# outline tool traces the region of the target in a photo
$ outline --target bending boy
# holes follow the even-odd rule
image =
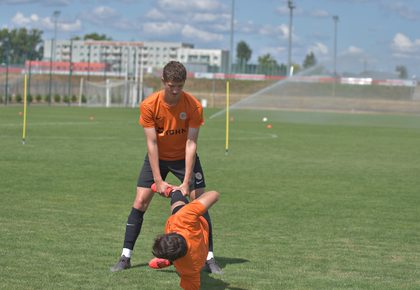
[[[181,278],[180,285],[184,290],[195,290],[200,288],[200,272],[205,264],[208,251],[208,236],[209,228],[208,223],[203,216],[212,205],[218,201],[219,193],[215,191],[206,192],[189,204],[186,197],[182,195],[181,191],[177,190],[171,193],[171,207],[172,215],[168,218],[165,228],[165,234],[158,236],[155,240],[153,247],[153,255],[156,257],[150,261],[149,266],[156,269],[166,267],[173,264]]]

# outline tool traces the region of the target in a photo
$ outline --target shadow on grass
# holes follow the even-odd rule
[[[223,290],[223,289],[230,290],[246,290],[248,289],[230,286],[228,282],[215,278],[218,277],[222,278],[224,276],[222,275],[210,274],[210,273],[203,271],[201,273],[201,289],[206,290],[214,289]],[[215,257],[217,262],[222,269],[226,267],[226,265],[244,263],[249,262],[249,260],[240,258],[219,257]]]
[[[249,262],[249,260],[240,258],[234,258],[224,257],[216,256],[216,260],[218,264],[221,268],[225,268],[227,266],[225,265],[233,264],[237,264]]]
[[[148,267],[148,263],[139,263],[141,264],[136,264],[131,266],[131,268],[137,268],[144,267]]]
[[[201,289],[206,290],[214,289],[221,290],[225,289],[228,290],[246,290],[248,289],[230,286],[228,282],[215,278],[216,277],[223,277],[223,275],[210,274],[210,273],[203,271],[201,273]],[[226,265],[244,263],[249,262],[249,260],[240,258],[216,257],[216,260],[222,269],[226,267]],[[175,267],[172,267],[168,269],[162,269],[158,271],[170,273],[176,273]],[[140,264],[132,265],[132,267],[130,268],[148,267],[148,263],[140,263]]]
[[[157,270],[153,269],[149,269],[153,271],[158,271],[170,273],[176,273],[176,271],[174,267],[172,265],[171,267],[164,269],[159,269]],[[148,263],[140,263],[138,264],[132,265],[131,268],[136,268],[145,267],[149,268]]]

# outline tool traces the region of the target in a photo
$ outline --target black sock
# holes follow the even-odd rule
[[[182,194],[180,190],[176,190],[176,191],[171,192],[171,205],[172,205],[176,202],[181,201],[187,204],[189,203],[187,198],[184,196]]]
[[[187,204],[189,203],[187,198],[186,197],[182,195],[181,191],[178,190],[176,191],[171,192],[171,206],[175,203],[179,201],[181,201]],[[172,210],[172,214],[174,214],[181,209],[184,205],[179,205]]]
[[[143,220],[143,218],[144,212],[134,208],[132,208],[130,213],[128,217],[125,234],[124,244],[123,247],[128,249],[133,250],[135,244],[138,237],[140,233]]]
[[[203,216],[206,220],[208,222],[209,230],[209,251],[213,252],[213,241],[212,226],[211,219],[208,211],[206,211],[206,212]]]

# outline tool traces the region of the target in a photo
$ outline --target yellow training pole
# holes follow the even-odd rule
[[[226,136],[225,151],[225,155],[228,155],[229,141],[229,92],[230,94],[229,87],[229,81],[227,81],[226,84]]]
[[[22,144],[25,144],[26,134],[26,126],[27,108],[27,76],[25,73],[24,78],[24,93],[23,98],[24,104],[23,121],[23,125],[22,140]]]

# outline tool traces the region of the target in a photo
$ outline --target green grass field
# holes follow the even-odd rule
[[[373,115],[269,111],[271,112],[232,111],[233,121],[230,128],[229,155],[225,155],[225,122],[223,117],[208,119],[200,132],[199,153],[205,171],[208,188],[221,191],[221,198],[211,211],[214,227],[216,257],[224,269],[224,276],[202,274],[202,289],[420,289],[420,116]],[[145,217],[142,232],[135,249],[132,270],[111,274],[108,268],[116,262],[121,251],[126,220],[134,197],[137,176],[146,151],[142,128],[137,124],[138,110],[31,106],[29,110],[27,144],[22,146],[22,119],[19,115],[20,107],[0,107],[0,289],[178,289],[179,281],[174,269],[155,271],[148,268],[153,237],[162,232],[169,210],[169,201],[159,196],[155,197]],[[270,120],[266,123],[260,121],[265,115]],[[216,111],[206,111],[207,117]]]

